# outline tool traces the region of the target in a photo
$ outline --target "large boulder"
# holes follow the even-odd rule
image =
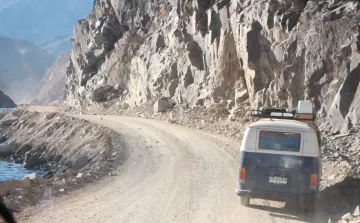
[[[161,97],[155,102],[154,107],[154,113],[165,112],[171,109],[175,106],[175,104],[170,98],[166,97]]]
[[[83,156],[79,157],[73,162],[72,167],[73,170],[78,170],[86,166],[89,162],[90,161],[88,156]]]
[[[103,86],[105,87],[100,87],[94,90],[93,89],[92,96],[93,101],[97,102],[101,102],[106,100],[114,91],[114,87],[112,86]]]
[[[37,148],[39,149],[32,150],[28,152],[25,154],[25,158],[24,163],[25,163],[24,167],[28,169],[34,169],[39,167],[43,164],[46,163],[46,160],[44,156],[43,157],[44,148]]]
[[[40,156],[33,156],[29,158],[24,162],[26,162],[24,166],[25,168],[30,169],[34,169],[45,163],[45,160],[41,159]]]
[[[13,154],[16,148],[16,144],[14,140],[9,140],[1,144],[0,145],[0,157],[7,157]]]

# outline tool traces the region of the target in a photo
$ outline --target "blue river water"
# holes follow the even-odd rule
[[[14,108],[0,108],[0,112],[1,112],[6,109],[14,110]]]
[[[43,175],[43,173],[42,171],[38,171],[30,170],[25,169],[23,164],[20,164],[10,163],[6,161],[0,160],[0,181],[15,179],[22,179],[25,175],[33,173],[38,173],[39,175]],[[0,112],[2,111],[7,108],[0,108]]]
[[[5,161],[1,161],[0,159],[0,181],[8,180],[13,179],[22,179],[25,175],[33,173],[38,173],[39,175],[43,175],[43,173],[42,171],[34,170],[29,170],[25,169],[23,164],[19,164],[11,163]]]

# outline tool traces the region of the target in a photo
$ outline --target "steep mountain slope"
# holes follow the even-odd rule
[[[35,98],[29,103],[36,105],[50,105],[59,104],[62,99],[64,92],[65,83],[66,77],[66,70],[68,66],[70,61],[71,51],[67,51],[60,55],[52,66],[47,70],[45,75],[34,91]]]
[[[0,108],[12,108],[16,107],[16,105],[12,99],[8,96],[5,94],[0,90]]]
[[[32,88],[40,81],[48,67],[52,65],[55,60],[55,58],[45,51],[30,43],[25,41],[13,40],[6,37],[0,37],[0,88],[6,93],[16,102],[21,102]]]
[[[48,52],[53,55],[58,57],[61,54],[66,51],[70,49],[71,49],[71,37],[69,36],[60,36],[53,39],[52,40],[41,45],[40,46],[40,47]]]
[[[71,36],[74,23],[85,16],[91,11],[93,0],[48,0],[44,1],[32,0],[21,0],[17,1],[13,0],[11,1],[5,0],[7,1],[0,1],[0,20],[2,21],[0,25],[0,34],[15,39],[19,39],[26,40],[38,45],[44,44],[60,36]]]
[[[192,106],[219,106],[236,116],[244,116],[250,107],[268,106],[295,107],[299,99],[313,99],[323,129],[328,129],[334,132],[346,132],[360,124],[360,91],[359,80],[360,63],[359,20],[360,3],[356,1],[294,0],[220,0],[216,1],[202,0],[157,0],[149,2],[144,0],[96,0],[93,12],[85,19],[75,24],[72,61],[67,78],[65,101],[68,106],[83,107],[108,99],[107,95],[121,94],[119,100],[124,107],[133,107],[162,96],[168,96],[177,103]]]

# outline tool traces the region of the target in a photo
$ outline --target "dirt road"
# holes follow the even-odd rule
[[[253,205],[250,209],[240,206],[239,198],[235,194],[235,188],[237,176],[239,143],[226,138],[157,121],[137,118],[109,116],[81,116],[81,118],[109,127],[120,133],[125,140],[130,153],[129,159],[118,171],[118,176],[109,177],[100,182],[65,196],[47,202],[41,205],[27,210],[18,217],[23,222],[74,222],[204,222],[242,222],[246,223],[257,222],[325,222],[320,213],[313,216],[298,213],[290,208],[283,208],[283,203],[258,200],[251,201]]]

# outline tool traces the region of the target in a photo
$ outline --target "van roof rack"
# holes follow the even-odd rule
[[[297,114],[296,109],[274,108],[263,108],[255,110],[251,110],[251,116],[254,117],[262,118],[279,119],[297,120],[304,121],[314,121],[315,119],[315,114],[309,113],[298,113]]]

